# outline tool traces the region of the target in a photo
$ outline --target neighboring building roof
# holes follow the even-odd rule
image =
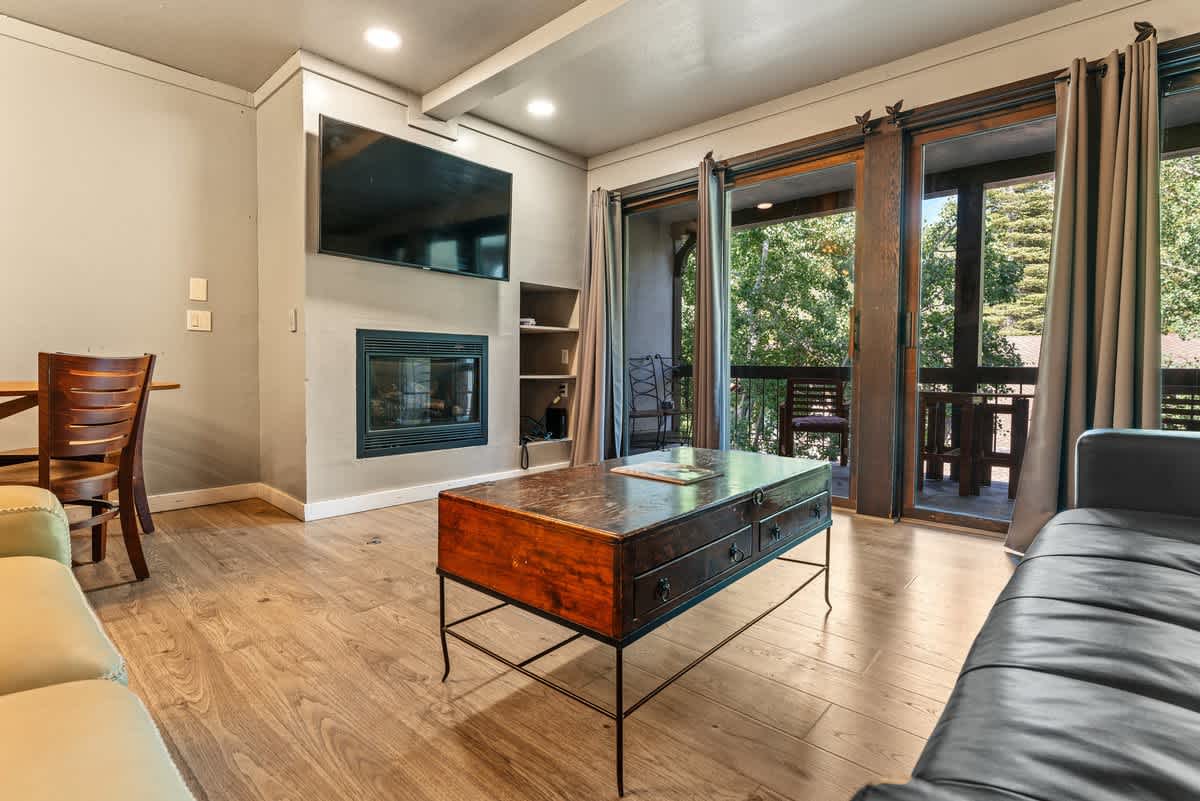
[[[1184,339],[1174,334],[1168,334],[1163,337],[1162,346],[1162,362],[1165,367],[1200,367],[1200,339]],[[1036,366],[1039,360],[1041,336],[1027,335],[1006,337],[1014,347],[1023,366]]]

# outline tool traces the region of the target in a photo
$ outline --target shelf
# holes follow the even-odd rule
[[[539,284],[527,282],[521,282],[521,291],[525,293],[538,294],[571,293],[578,294],[580,290],[577,288],[552,285]]]
[[[561,374],[527,374],[519,376],[520,380],[541,381],[562,381],[573,380],[577,377],[575,375]]]
[[[538,325],[533,326],[520,326],[519,329],[522,333],[538,333],[543,334],[566,333],[579,333],[579,329],[572,327],[546,326]]]
[[[573,442],[571,437],[555,439],[537,440],[528,441],[527,445],[532,448],[537,446]]]

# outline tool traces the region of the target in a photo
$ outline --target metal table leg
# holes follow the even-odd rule
[[[828,608],[832,609],[832,605],[830,601],[829,592],[830,575],[829,577],[830,565],[831,542],[832,530],[831,526],[826,530],[825,553],[824,580],[824,596],[825,602]]]
[[[618,793],[619,798],[624,796],[623,730],[625,716],[623,700],[623,650],[620,646],[616,647],[615,710],[616,750],[616,774]]]
[[[624,720],[710,656],[789,601],[823,574],[825,603],[832,608],[829,596],[829,570],[832,526],[826,529],[825,564],[782,556],[774,557],[779,561],[811,566],[820,569],[791,591],[786,596],[728,635],[629,706],[625,705],[623,682],[623,646],[619,643],[609,643],[615,648],[615,673],[614,710],[608,710],[568,688],[527,668],[531,663],[588,634],[582,630],[518,663],[452,629],[457,625],[509,605],[507,601],[446,623],[445,605],[445,576],[439,574],[439,612],[441,641],[445,668],[443,682],[449,674],[447,636],[451,637],[519,673],[607,717],[615,722],[615,761],[618,796],[624,797]],[[537,615],[562,625],[573,627],[570,623],[527,609]],[[479,591],[501,597],[476,587]]]
[[[446,628],[445,580],[445,576],[439,576],[439,613],[440,623],[439,627],[444,665],[444,672],[441,681],[444,683],[448,677],[450,668]]]

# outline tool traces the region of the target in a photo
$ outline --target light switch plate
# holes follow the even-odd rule
[[[189,309],[187,312],[186,329],[189,331],[204,332],[212,332],[212,312],[207,310],[199,310]]]
[[[206,302],[208,299],[208,282],[206,278],[191,277],[189,280],[189,300]]]

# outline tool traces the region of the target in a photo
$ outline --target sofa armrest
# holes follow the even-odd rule
[[[0,558],[14,556],[39,556],[53,559],[69,567],[71,563],[71,551],[68,520],[62,505],[50,491],[36,487],[20,486],[0,486]]]
[[[1077,442],[1076,463],[1076,503],[1078,507],[1111,508],[1200,517],[1200,433],[1127,429],[1097,429],[1083,433]]]

